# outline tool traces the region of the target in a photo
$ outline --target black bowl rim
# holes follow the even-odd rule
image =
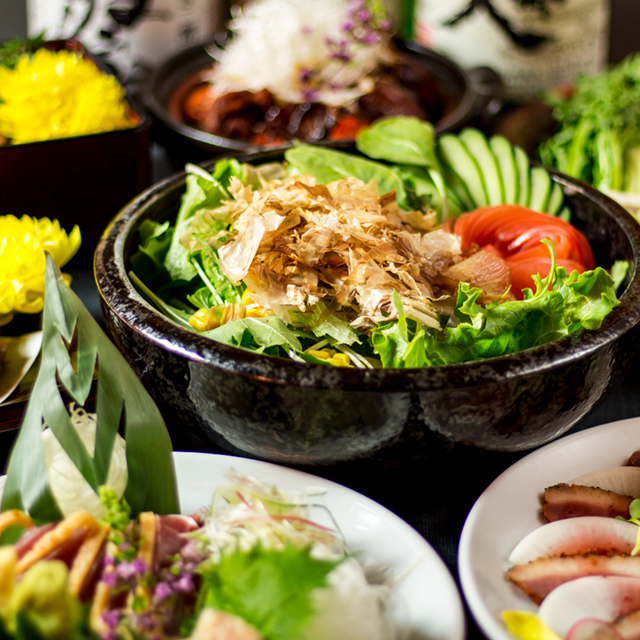
[[[183,137],[201,145],[210,147],[214,150],[258,151],[273,147],[260,147],[247,142],[210,134],[176,120],[170,115],[160,95],[160,89],[165,77],[193,60],[193,58],[207,53],[207,49],[220,44],[224,39],[226,34],[220,34],[211,41],[193,46],[171,57],[153,71],[143,91],[143,101],[154,117],[161,121],[164,126]],[[447,69],[453,74],[458,76],[463,87],[463,93],[459,103],[452,113],[434,124],[435,132],[440,134],[452,131],[461,127],[471,118],[476,102],[476,97],[473,83],[468,73],[451,59],[431,49],[426,48],[417,43],[395,40],[396,44],[403,53],[426,58]]]
[[[136,197],[117,214],[103,234],[95,253],[94,274],[103,305],[132,331],[142,335],[157,346],[191,362],[205,364],[240,375],[281,384],[294,384],[302,387],[337,388],[345,390],[398,392],[435,391],[450,387],[462,388],[495,384],[536,374],[552,374],[554,370],[608,348],[640,321],[640,225],[622,206],[585,183],[549,169],[554,181],[571,191],[581,194],[605,209],[618,224],[632,246],[634,259],[627,286],[620,299],[620,305],[614,309],[600,329],[567,336],[552,342],[513,354],[469,362],[412,369],[355,369],[305,363],[260,354],[214,341],[181,327],[159,312],[140,295],[128,277],[124,256],[125,242],[148,207],[169,192],[184,185],[186,173],[182,171],[160,181]],[[283,152],[279,149],[256,153],[236,154],[241,161],[264,161]],[[213,160],[201,165],[206,168],[214,165]]]

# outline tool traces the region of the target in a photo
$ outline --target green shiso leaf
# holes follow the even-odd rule
[[[222,559],[220,564],[203,571],[204,605],[238,615],[257,628],[266,640],[294,640],[299,638],[314,612],[311,593],[314,588],[326,586],[326,575],[339,563],[313,559],[308,548],[296,548],[291,546],[281,550],[267,550],[257,547],[248,552],[239,551]]]
[[[28,511],[37,523],[60,520],[62,516],[51,492],[45,464],[42,431],[45,424],[50,427],[64,449],[85,479],[96,492],[106,479],[116,434],[122,425],[124,432],[128,469],[128,482],[125,495],[134,515],[144,510],[163,514],[179,512],[176,482],[171,453],[171,441],[159,410],[121,354],[103,332],[79,299],[65,283],[53,259],[47,254],[46,264],[42,359],[40,369],[27,408],[23,424],[10,459],[1,510],[16,508]],[[95,452],[87,452],[72,424],[59,384],[74,403],[84,406],[90,391],[96,366],[99,370],[97,382],[97,410]]]

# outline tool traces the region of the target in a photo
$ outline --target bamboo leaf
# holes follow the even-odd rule
[[[116,435],[121,427],[124,432],[128,470],[128,480],[125,496],[134,515],[145,509],[159,514],[179,512],[176,482],[171,453],[171,442],[160,412],[138,378],[77,297],[64,282],[54,261],[47,254],[43,334],[42,362],[27,408],[24,421],[9,462],[1,509],[18,508],[27,510],[38,523],[59,520],[62,516],[52,494],[45,465],[42,429],[49,426],[65,451],[94,491],[106,480]],[[88,398],[96,365],[99,371],[97,381],[96,434],[94,451],[88,451],[73,426],[61,390],[82,407]]]

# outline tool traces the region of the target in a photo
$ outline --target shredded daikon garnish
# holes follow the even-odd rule
[[[280,100],[293,103],[317,102],[336,107],[348,105],[374,89],[375,73],[381,64],[391,64],[394,59],[389,47],[390,25],[385,16],[382,3],[347,0],[255,0],[229,23],[234,37],[224,49],[216,49],[209,51],[217,62],[210,77],[219,95],[235,91],[267,89]]]

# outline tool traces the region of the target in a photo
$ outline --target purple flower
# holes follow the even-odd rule
[[[140,558],[136,558],[132,563],[137,573],[142,574],[146,572],[148,568],[147,564],[144,560]]]
[[[118,612],[113,610],[107,610],[102,613],[102,619],[105,624],[109,630],[115,629],[118,624],[120,620],[120,616]]]
[[[379,41],[380,37],[379,33],[375,32],[372,31],[364,35],[361,40],[367,44],[374,44]]]
[[[156,624],[154,618],[148,614],[141,614],[136,616],[135,621],[136,626],[142,631],[155,629]]]
[[[123,580],[128,582],[137,577],[139,577],[147,571],[147,564],[141,559],[137,558],[131,562],[121,562],[116,568],[116,575]]]
[[[355,28],[355,24],[351,21],[346,21],[348,22],[343,23],[342,28],[343,31],[347,32],[351,32]]]
[[[363,22],[367,22],[372,16],[371,11],[368,9],[364,9],[360,11],[359,11],[357,15],[358,18]]]
[[[154,589],[154,597],[160,602],[164,601],[172,595],[172,590],[167,582],[162,581],[157,583]]]
[[[392,24],[390,20],[386,19],[384,19],[379,23],[379,28],[384,31],[386,31],[392,28]]]
[[[175,585],[175,589],[180,592],[187,593],[191,592],[194,588],[193,582],[190,576],[184,575],[179,579]]]
[[[116,582],[116,574],[113,572],[105,572],[102,576],[102,582],[108,586],[112,587],[115,586]]]
[[[131,544],[128,542],[122,542],[119,546],[119,550],[122,552],[128,551],[131,547]]]
[[[111,556],[105,556],[103,561],[103,565],[106,567],[113,566],[115,562],[114,558]]]
[[[304,68],[300,70],[300,82],[305,83],[309,82],[309,81],[311,77],[312,73],[311,69],[308,68]],[[187,556],[186,555],[187,550],[185,546],[185,548],[183,551],[183,555]]]

